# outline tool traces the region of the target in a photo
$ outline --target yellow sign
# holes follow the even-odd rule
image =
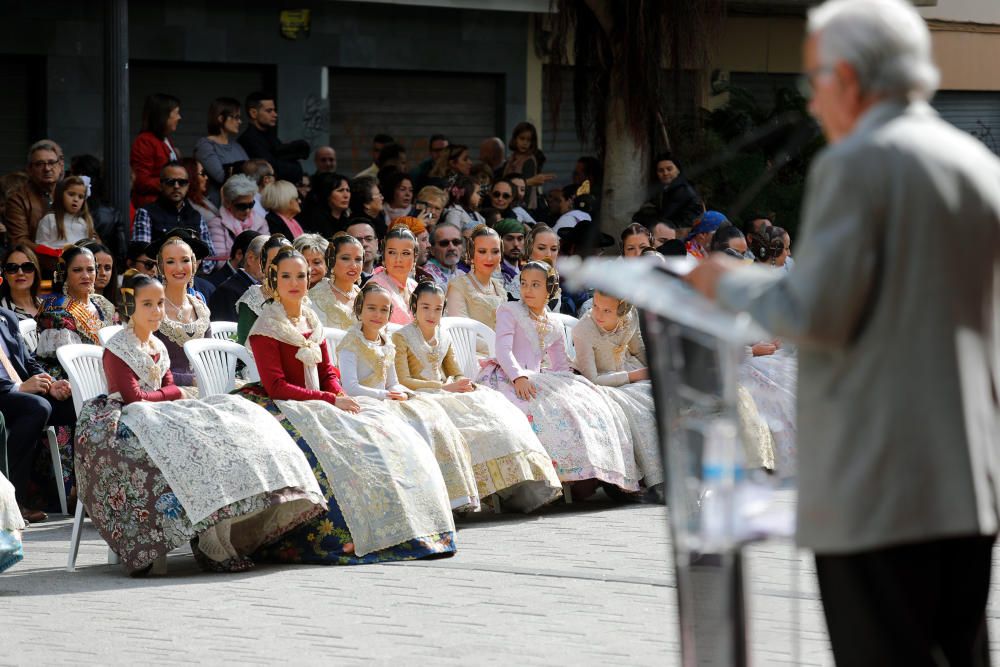
[[[310,30],[310,9],[299,9],[297,10],[284,10],[280,12],[280,24],[282,36],[290,40],[296,40],[302,37],[307,37]]]

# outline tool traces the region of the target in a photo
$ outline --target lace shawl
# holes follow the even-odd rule
[[[492,329],[496,329],[496,311],[499,306],[507,302],[506,292],[500,280],[492,278],[486,287],[493,291],[489,294],[485,293],[478,289],[470,272],[460,275],[452,281],[465,297],[469,317],[486,325]]]
[[[262,285],[251,285],[236,302],[235,307],[238,313],[240,304],[245,304],[253,312],[260,317],[265,302],[270,298],[264,293]]]
[[[403,336],[421,365],[416,377],[424,381],[447,382],[442,366],[451,344],[448,334],[438,327],[436,333],[436,345],[432,346],[427,342],[416,323],[412,323],[399,330],[399,334]]]
[[[346,303],[341,302],[332,291],[329,279],[325,278],[308,292],[314,307],[325,326],[346,330],[350,328],[356,321],[353,310],[355,299],[360,290],[356,285],[351,291],[351,300]]]
[[[594,356],[597,363],[597,372],[602,373],[617,372],[625,370],[636,370],[632,368],[626,368],[626,362],[629,344],[638,333],[639,327],[634,309],[631,309],[621,321],[619,326],[613,331],[609,332],[605,330],[593,320],[592,311],[584,321],[589,320],[590,331],[595,333],[592,342],[596,348],[603,352],[609,352],[615,367],[608,368],[601,362],[605,355],[599,354]]]
[[[200,299],[194,298],[189,295],[184,296],[192,304],[196,317],[192,323],[183,323],[164,317],[161,322],[158,332],[174,343],[181,347],[188,341],[203,338],[210,327],[210,312]]]
[[[361,385],[375,389],[384,389],[389,373],[389,367],[394,364],[395,356],[395,346],[383,333],[379,333],[379,341],[368,341],[361,331],[359,322],[350,328],[338,346],[338,351],[347,350],[354,352],[359,358],[367,363],[373,370],[365,379],[358,378]]]
[[[318,364],[322,361],[322,350],[321,345],[325,340],[323,328],[318,315],[308,306],[302,304],[302,314],[310,330],[310,337],[306,338],[290,321],[282,305],[276,302],[269,302],[263,305],[259,317],[254,324],[248,336],[261,335],[271,338],[298,348],[296,359],[303,363],[306,389],[319,390]]]
[[[154,336],[150,337],[149,343],[157,352],[159,356],[155,362],[151,355],[142,349],[142,344],[137,337],[131,327],[125,327],[108,341],[105,348],[125,363],[135,374],[143,391],[155,391],[161,389],[163,377],[170,368],[170,360],[168,352],[163,343]]]
[[[543,314],[544,320],[536,321],[530,313],[527,306],[522,302],[512,302],[511,310],[518,325],[523,331],[531,344],[540,352],[543,367],[545,366],[550,347],[563,337],[563,329],[561,323],[551,316],[547,308]]]

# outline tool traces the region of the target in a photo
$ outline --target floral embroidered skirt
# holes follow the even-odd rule
[[[628,384],[618,387],[599,386],[600,390],[621,408],[625,416],[631,432],[636,460],[639,470],[639,474],[647,488],[664,482],[664,471],[656,424],[651,382],[647,380]]]
[[[264,408],[278,419],[289,435],[299,446],[312,468],[329,506],[328,512],[284,535],[278,540],[258,550],[254,555],[254,559],[288,563],[348,565],[411,560],[452,555],[456,550],[453,530],[410,539],[394,546],[358,556],[353,551],[354,542],[337,499],[333,494],[332,486],[315,454],[304,437],[282,413],[277,404],[265,395],[260,384],[249,384],[235,392]]]
[[[526,415],[540,441],[555,463],[559,479],[565,482],[595,479],[618,486],[627,491],[638,491],[639,474],[633,451],[632,436],[625,416],[620,407],[584,377],[567,372],[540,372],[530,378],[538,390],[537,397],[527,402],[517,397],[513,384],[496,362],[491,360],[485,364],[476,381],[500,392]]]
[[[233,544],[242,551],[272,542],[285,533],[322,513],[322,508],[312,502],[304,492],[292,489],[257,494],[225,506],[203,520],[192,524],[179,500],[136,436],[121,420],[122,401],[102,395],[85,403],[77,422],[75,459],[79,498],[101,534],[129,572],[137,571],[190,540],[201,532],[221,522],[255,515],[252,520],[232,522],[231,537]]]

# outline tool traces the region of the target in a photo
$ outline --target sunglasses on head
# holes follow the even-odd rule
[[[443,239],[437,242],[438,246],[443,248],[447,247],[452,246],[458,247],[462,245],[463,241],[462,239]]]
[[[168,179],[161,179],[161,183],[173,187],[183,187],[189,185],[189,179],[183,178],[172,178]]]
[[[492,198],[509,199],[513,198],[511,193],[502,193],[495,190],[492,194]]]
[[[244,212],[249,211],[255,207],[254,201],[249,203],[234,203],[233,206],[234,209]]]
[[[5,273],[11,274],[15,274],[20,271],[26,274],[33,274],[35,271],[35,265],[29,261],[21,264],[13,263],[6,263],[3,267]]]

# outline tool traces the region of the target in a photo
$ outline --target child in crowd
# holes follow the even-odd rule
[[[371,280],[361,291],[355,301],[355,315],[358,321],[347,333],[337,347],[338,360],[344,390],[351,396],[369,397],[391,402],[387,407],[418,431],[430,445],[436,456],[454,509],[478,510],[479,501],[468,445],[442,408],[434,401],[412,395],[405,386],[399,383],[395,365],[395,347],[383,330],[391,319],[394,306],[391,294],[383,285]]]
[[[413,293],[410,304],[414,321],[394,334],[396,375],[401,385],[439,403],[468,443],[479,496],[483,498],[496,494],[510,507],[528,512],[554,499],[560,494],[561,486],[548,456],[526,418],[501,393],[476,384],[462,375],[450,337],[440,326],[445,306],[445,290],[434,282],[421,282]]]
[[[506,178],[513,174],[518,174],[526,180],[532,178],[540,173],[545,161],[545,156],[539,148],[538,133],[534,125],[528,122],[521,122],[516,125],[512,133],[508,148],[513,152],[503,167],[502,176]],[[538,187],[531,187],[526,190],[523,205],[530,210],[536,209],[538,205]]]
[[[533,260],[523,267],[520,276],[521,301],[505,303],[497,310],[496,333],[496,356],[480,372],[478,381],[501,392],[526,414],[540,440],[557,466],[557,472],[562,482],[574,482],[574,495],[585,498],[602,483],[628,491],[638,491],[638,477],[629,428],[621,408],[584,377],[572,373],[566,351],[563,325],[547,310],[546,305],[558,286],[558,276],[550,265]]]
[[[663,471],[655,420],[655,411],[644,343],[639,328],[637,316],[630,304],[595,290],[592,309],[573,329],[576,370],[589,380],[599,386],[602,392],[618,404],[627,417],[632,436],[639,471],[646,486],[651,487],[664,481]]]
[[[70,176],[60,181],[56,187],[53,199],[53,212],[46,215],[39,221],[35,241],[43,247],[38,249],[39,253],[57,257],[65,245],[72,244],[83,239],[98,239],[87,204],[88,185],[80,176]]]

